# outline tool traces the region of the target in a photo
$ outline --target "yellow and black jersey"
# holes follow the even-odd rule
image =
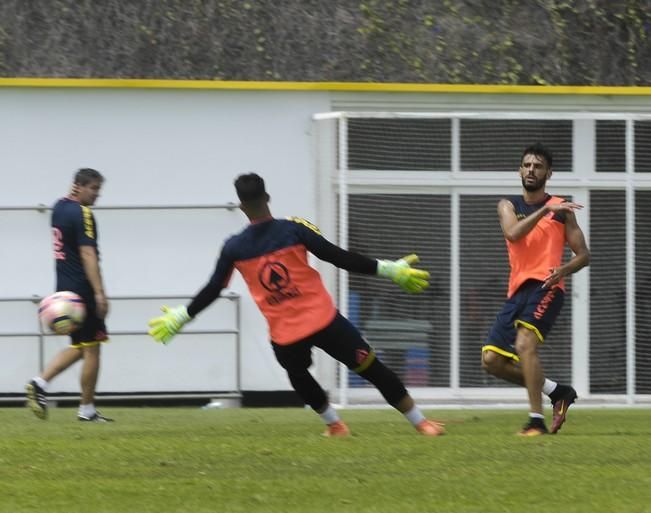
[[[86,276],[81,259],[79,246],[93,246],[97,249],[98,233],[94,216],[90,208],[82,205],[77,201],[68,197],[64,197],[55,204],[52,213],[51,221],[56,269],[57,290],[71,290],[83,296],[92,295],[92,288]]]

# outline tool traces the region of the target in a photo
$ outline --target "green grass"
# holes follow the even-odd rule
[[[572,410],[567,424],[558,435],[525,439],[512,435],[525,420],[523,411],[434,411],[432,417],[445,420],[449,435],[435,439],[418,436],[403,418],[392,410],[348,410],[341,413],[355,434],[349,439],[327,439],[318,435],[323,429],[318,417],[303,409],[245,409],[203,410],[192,408],[106,408],[104,412],[116,418],[115,424],[83,424],[76,422],[74,409],[54,408],[48,421],[38,421],[27,409],[0,408],[0,511],[13,513],[200,512],[400,512],[651,513],[651,410]]]

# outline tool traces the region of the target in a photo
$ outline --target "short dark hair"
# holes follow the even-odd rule
[[[104,182],[104,178],[102,174],[98,171],[94,169],[88,168],[80,168],[76,173],[74,177],[74,183],[78,185],[85,186],[92,182],[99,182],[100,184]]]
[[[522,153],[520,162],[522,162],[525,156],[530,154],[535,156],[544,158],[549,168],[552,168],[553,156],[551,150],[540,142],[537,142],[524,149],[523,153]]]
[[[240,174],[234,182],[235,187],[238,197],[241,202],[245,202],[258,201],[262,200],[266,201],[268,198],[265,187],[265,183],[262,177],[255,173]]]

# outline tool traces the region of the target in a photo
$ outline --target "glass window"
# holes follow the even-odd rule
[[[391,281],[353,273],[349,274],[349,317],[391,368],[403,378],[407,386],[449,386],[450,344],[449,316],[450,236],[449,218],[450,198],[446,195],[370,194],[358,194],[349,196],[349,248],[373,258],[396,259],[411,253],[419,254],[420,260],[418,266],[431,272],[430,286],[425,293],[416,295],[405,294]],[[363,380],[351,375],[352,386],[365,386]]]
[[[596,161],[595,166],[597,172],[626,172],[626,156],[625,139],[626,121],[596,120]]]
[[[634,123],[635,137],[635,171],[641,173],[651,173],[651,121],[637,121]]]
[[[551,149],[553,156],[553,168],[555,172],[572,172],[572,120],[504,120],[462,119],[460,123],[461,131],[461,171],[485,171],[510,172],[517,171],[523,150],[528,146],[540,141]]]
[[[626,204],[624,191],[616,190],[590,191],[590,240],[591,260],[589,268],[590,276],[590,379],[590,393],[624,393],[626,389],[626,249],[625,227]]]
[[[497,215],[497,204],[501,196],[462,195],[460,209],[460,380],[461,386],[476,387],[510,386],[503,381],[497,379],[482,370],[480,366],[481,348],[485,343],[487,333],[506,297],[509,269],[508,258]]]
[[[651,224],[651,191],[636,191],[635,204],[636,215],[635,220],[635,259],[636,263],[635,272],[635,296],[636,304],[635,317],[636,323],[635,332],[636,386],[636,393],[645,394],[651,394],[651,254],[651,232],[649,228]]]
[[[450,162],[451,148],[451,119],[363,119],[353,118],[348,120],[348,165],[350,170],[360,170],[449,171],[451,166]]]

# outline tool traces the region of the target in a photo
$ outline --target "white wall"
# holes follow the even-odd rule
[[[238,173],[256,170],[266,178],[275,216],[296,215],[315,220],[334,205],[316,195],[330,184],[327,177],[317,181],[311,119],[314,113],[335,110],[580,110],[638,112],[651,110],[647,97],[620,96],[500,95],[295,91],[166,90],[159,89],[0,88],[0,289],[0,298],[45,295],[52,291],[54,276],[49,236],[49,211],[6,209],[10,207],[49,205],[67,192],[74,170],[86,166],[100,169],[108,178],[97,206],[146,206],[223,204],[236,201],[232,181]],[[236,210],[96,210],[106,285],[110,296],[193,295],[210,275],[223,238],[245,226],[245,218]],[[232,336],[214,336],[214,345],[198,334],[193,359],[179,358],[184,338],[163,349],[143,336],[116,336],[113,344],[105,348],[105,361],[99,386],[100,391],[149,390],[144,375],[164,380],[159,389],[183,386],[197,391],[208,376],[216,376],[206,389],[230,386],[233,376],[221,359],[232,359]],[[27,333],[35,330],[34,304],[0,302],[0,360],[3,364],[0,393],[21,392],[24,383],[61,343],[52,341],[39,356],[35,337],[1,336],[8,333]],[[236,275],[230,289],[242,295],[242,389],[247,390],[275,390],[291,388],[282,370],[274,359],[268,343],[266,324],[246,291],[241,279]],[[157,300],[138,306],[116,301],[107,325],[113,332],[144,329],[147,317],[157,314]],[[229,327],[234,315],[214,306],[195,322],[196,329]],[[76,372],[56,380],[60,391],[76,390]],[[332,282],[334,274],[327,264],[318,266]],[[331,367],[318,369],[320,376],[334,377]]]
[[[237,202],[232,183],[237,173],[256,171],[266,178],[275,216],[297,215],[315,219],[315,168],[310,139],[312,113],[329,110],[327,93],[105,89],[4,89],[0,90],[0,138],[3,142],[0,166],[0,298],[45,295],[53,290],[54,274],[50,244],[48,212],[9,210],[5,208],[53,204],[56,199],[66,194],[74,171],[81,166],[99,169],[107,179],[97,206],[205,205]],[[239,210],[97,210],[104,276],[109,296],[192,295],[203,285],[212,272],[223,239],[247,224]],[[162,370],[157,379],[171,381],[163,390],[181,387],[179,376],[188,375],[188,389],[199,390],[201,380],[194,379],[193,369],[205,375],[226,373],[224,365],[207,366],[205,359],[234,358],[230,348],[221,353],[217,345],[232,346],[232,337],[215,337],[214,351],[201,334],[193,351],[196,364],[178,361],[183,340],[175,341],[174,347],[158,347],[144,336],[119,337],[105,348],[105,362],[99,386],[99,391],[123,391],[130,378],[136,391],[149,389],[135,371],[138,366],[149,375],[152,367]],[[230,289],[242,295],[242,388],[246,390],[275,390],[291,388],[269,347],[266,324],[246,291],[242,279],[236,276]],[[37,371],[38,359],[32,338],[0,337],[0,359],[4,368],[0,393],[20,392],[26,379]],[[21,333],[35,329],[30,306],[0,302],[0,333]],[[153,301],[148,314],[116,302],[107,326],[114,331],[145,329],[147,317],[158,313]],[[55,381],[55,390],[76,390],[76,371]],[[203,324],[217,329],[233,322],[232,313]],[[51,341],[44,354],[46,362],[61,342]],[[214,389],[229,385],[221,378],[207,387]]]

